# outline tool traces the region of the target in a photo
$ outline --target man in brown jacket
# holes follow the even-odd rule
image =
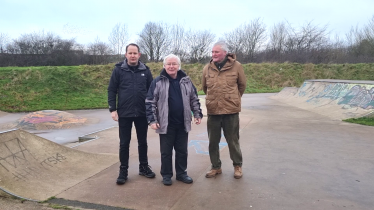
[[[208,118],[207,123],[207,127],[209,139],[209,153],[212,166],[211,165],[211,170],[206,173],[206,177],[210,178],[222,173],[219,146],[221,135],[221,128],[229,146],[230,157],[233,162],[234,170],[234,177],[238,179],[242,177],[242,155],[239,142],[239,113],[241,110],[241,99],[246,87],[246,80],[242,65],[237,61],[235,54],[228,53],[227,45],[221,41],[216,43],[215,43],[212,49],[212,60],[204,67],[202,81],[203,90],[206,95],[206,103]]]

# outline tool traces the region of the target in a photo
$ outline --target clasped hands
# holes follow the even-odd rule
[[[159,123],[153,123],[149,126],[154,130],[157,130],[159,127],[160,129],[160,127]],[[201,122],[201,118],[194,118],[194,121],[196,125],[199,125]]]

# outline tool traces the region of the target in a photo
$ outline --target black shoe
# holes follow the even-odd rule
[[[155,177],[155,173],[152,171],[150,166],[148,165],[139,165],[139,175],[145,176],[145,177],[149,178],[153,178]]]
[[[126,183],[125,182],[127,181],[128,172],[126,168],[124,167],[120,167],[120,170],[119,175],[116,182],[118,185],[122,185]]]
[[[172,185],[172,181],[171,178],[167,177],[163,177],[163,181],[162,181],[164,185],[168,186]]]
[[[183,175],[175,178],[177,179],[175,180],[181,181],[187,184],[191,184],[193,181],[193,179],[187,175]]]

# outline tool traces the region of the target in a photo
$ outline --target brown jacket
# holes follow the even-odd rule
[[[207,114],[211,115],[232,114],[237,113],[241,111],[241,97],[245,91],[246,85],[246,78],[243,69],[242,65],[236,59],[235,54],[229,53],[227,62],[219,71],[215,65],[212,60],[204,67],[203,71],[202,84],[203,90],[206,95],[206,100]]]

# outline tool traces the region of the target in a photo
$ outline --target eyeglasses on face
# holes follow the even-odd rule
[[[169,66],[179,66],[179,64],[177,63],[167,63],[164,65]]]

